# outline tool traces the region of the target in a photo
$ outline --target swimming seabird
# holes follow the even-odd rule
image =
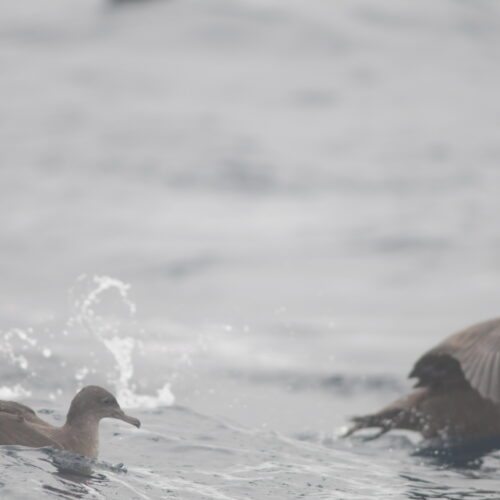
[[[424,354],[415,364],[408,377],[418,379],[413,391],[374,414],[353,418],[354,425],[343,436],[347,436],[361,429],[375,427],[381,430],[373,437],[377,437],[395,428],[419,431],[425,439],[440,438],[463,440],[480,440],[500,437],[500,317],[470,327],[452,335]]]
[[[31,447],[50,447],[61,450],[65,450],[91,458],[97,459],[99,440],[98,433],[99,423],[102,418],[113,418],[122,420],[137,427],[141,425],[138,419],[126,415],[120,407],[115,397],[109,391],[97,386],[87,386],[80,390],[72,400],[67,416],[65,424],[60,427],[54,426],[39,418],[31,408],[19,403],[8,401],[0,401],[0,445],[21,445]]]

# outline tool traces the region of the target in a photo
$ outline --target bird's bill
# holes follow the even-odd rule
[[[140,429],[141,423],[139,420],[135,418],[125,414],[120,408],[113,413],[113,418],[119,419],[134,426]]]

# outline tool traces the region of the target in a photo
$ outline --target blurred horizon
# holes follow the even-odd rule
[[[490,1],[396,3],[390,0],[373,5],[362,0],[335,2],[176,1],[75,3],[24,0],[3,5],[0,23],[2,78],[1,226],[2,319],[10,326],[63,312],[67,291],[80,274],[107,274],[131,283],[141,311],[184,320],[253,322],[286,310],[290,320],[320,317],[381,317],[442,318],[446,328],[496,315],[499,231],[492,218],[498,213],[499,107],[498,99],[498,6]]]

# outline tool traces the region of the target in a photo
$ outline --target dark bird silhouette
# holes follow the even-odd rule
[[[416,378],[417,382],[413,391],[374,414],[353,418],[354,425],[347,431],[344,437],[364,428],[376,427],[381,430],[372,437],[378,437],[392,429],[406,429],[420,432],[427,439],[439,438],[463,440],[481,440],[500,437],[500,318],[475,325],[450,336],[417,360],[408,378]]]
[[[125,414],[112,394],[103,388],[96,386],[87,386],[78,392],[72,401],[68,412],[65,424],[60,427],[54,426],[39,418],[32,409],[19,403],[8,401],[0,401],[0,445],[21,445],[31,447],[51,447],[56,449],[65,450],[91,458],[97,458],[99,449],[99,423],[102,418],[113,418],[121,420],[140,428],[140,421]]]

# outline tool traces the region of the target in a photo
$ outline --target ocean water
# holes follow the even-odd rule
[[[500,6],[493,0],[421,2],[350,0],[178,0],[120,1],[18,0],[0,5],[0,399],[15,399],[30,405],[52,422],[61,423],[75,390],[87,384],[102,384],[114,392],[125,409],[143,422],[139,430],[117,421],[102,422],[100,459],[92,464],[48,450],[1,447],[0,499],[296,499],[499,499],[500,453],[490,453],[481,461],[458,466],[415,454],[419,436],[393,433],[374,441],[338,438],[351,416],[376,410],[412,387],[406,376],[417,356],[453,331],[498,314],[500,266],[499,186],[500,134]]]

